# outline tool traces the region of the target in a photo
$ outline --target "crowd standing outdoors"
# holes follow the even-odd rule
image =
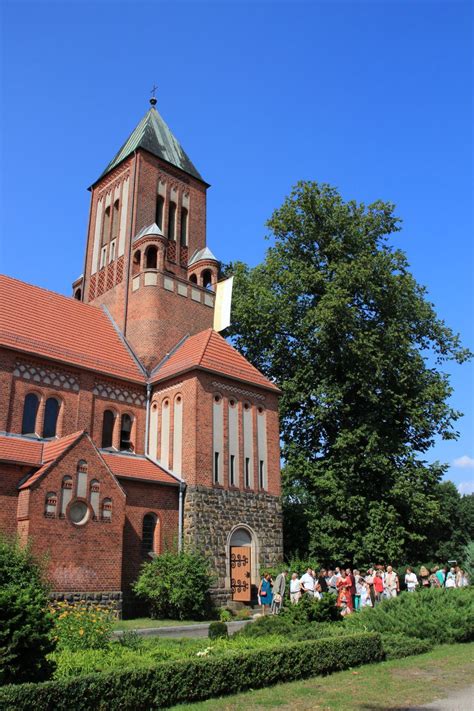
[[[297,604],[303,596],[319,599],[326,594],[333,594],[337,596],[336,604],[343,616],[366,607],[373,607],[383,600],[395,597],[400,593],[400,577],[391,565],[386,566],[378,565],[362,573],[356,569],[352,570],[336,567],[332,570],[321,569],[318,573],[309,566],[301,578],[296,571],[291,574],[289,589],[291,604]],[[434,587],[459,588],[469,585],[468,575],[459,566],[449,567],[436,566],[430,570],[422,565],[417,576],[411,567],[407,567],[405,574],[401,576],[407,592],[412,594],[419,587]],[[278,614],[282,606],[286,587],[288,570],[284,569],[273,582],[270,573],[264,573],[258,589],[258,599],[264,613]]]

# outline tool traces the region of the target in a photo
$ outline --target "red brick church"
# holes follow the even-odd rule
[[[2,275],[0,284],[0,531],[30,541],[34,552],[47,555],[50,579],[57,598],[98,600],[120,609],[143,562],[169,548],[189,545],[210,555],[218,577],[214,593],[216,600],[249,600],[261,567],[282,558],[279,456],[278,389],[213,329],[218,262],[206,244],[206,194],[208,186],[158,112],[153,98],[151,107],[99,178],[93,183],[83,275],[73,283],[73,299]]]

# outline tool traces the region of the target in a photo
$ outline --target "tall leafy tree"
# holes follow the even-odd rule
[[[461,345],[458,337],[438,318],[424,288],[415,281],[403,252],[390,246],[389,237],[401,228],[392,204],[380,201],[367,206],[353,201],[345,202],[334,187],[312,182],[300,182],[267,222],[274,240],[263,263],[252,269],[242,263],[229,264],[226,271],[235,275],[233,323],[229,333],[239,351],[282,387],[281,411],[286,519],[292,526],[285,532],[290,554],[306,536],[310,553],[323,561],[351,561],[419,559],[430,549],[429,532],[441,511],[437,489],[444,470],[440,464],[429,464],[422,458],[438,434],[447,439],[457,437],[452,425],[460,415],[449,406],[450,384],[439,366],[446,358],[462,362],[471,355]],[[296,541],[292,539],[291,530],[299,531]]]

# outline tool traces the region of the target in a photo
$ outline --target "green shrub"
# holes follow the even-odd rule
[[[429,640],[437,644],[469,641],[474,639],[474,588],[468,587],[460,589],[429,589],[414,593],[403,593],[394,599],[381,601],[374,609],[366,608],[360,612],[346,617],[343,624],[349,632],[364,631],[401,634],[406,636]]]
[[[219,611],[219,618],[221,622],[227,622],[231,621],[233,616],[232,615],[231,611],[225,608],[221,608]]]
[[[64,602],[58,604],[53,613],[55,628],[55,635],[58,650],[74,651],[88,649],[102,649],[107,647],[110,641],[115,617],[111,611],[96,606],[92,607],[88,606],[84,603],[74,605]]]
[[[291,620],[294,624],[303,625],[312,622],[338,622],[342,620],[339,609],[336,606],[336,596],[328,594],[319,599],[312,598],[308,595],[304,595],[297,604],[286,605],[282,610],[280,615]]]
[[[136,650],[140,649],[143,645],[143,637],[138,634],[136,630],[126,630],[118,637],[118,643],[123,647],[130,649]]]
[[[149,562],[143,564],[140,575],[134,586],[135,593],[150,604],[151,616],[160,619],[202,619],[208,617],[211,613],[212,607],[209,594],[209,589],[213,581],[208,560],[202,555],[185,551],[180,553],[166,552]]]
[[[47,658],[48,653],[55,647],[52,635],[52,619],[48,606],[47,590],[42,578],[41,570],[28,549],[22,548],[16,543],[0,538],[0,684],[15,683],[48,679],[53,671],[53,666]]]
[[[238,610],[235,615],[235,619],[239,621],[248,620],[252,618],[253,616],[253,612],[251,609],[247,608],[243,608],[239,610]]]
[[[434,643],[429,640],[425,640],[400,634],[382,634],[382,644],[386,659],[396,659],[425,653],[433,649]]]
[[[218,621],[214,621],[209,624],[208,635],[209,639],[228,638],[228,631],[227,626],[225,622]]]
[[[5,711],[28,711],[32,708],[70,711],[72,699],[75,711],[88,711],[92,709],[120,708],[125,711],[168,707],[183,702],[191,702],[283,682],[329,673],[362,664],[379,661],[384,657],[380,634],[361,634],[351,636],[299,643],[285,644],[258,650],[230,653],[217,658],[203,657],[186,661],[160,663],[149,669],[90,675],[66,681],[45,682],[40,684],[9,685],[0,689],[0,707]]]
[[[293,621],[281,614],[279,615],[267,615],[259,617],[252,623],[247,625],[233,636],[233,638],[242,636],[254,638],[269,635],[280,635],[287,638],[295,628]]]

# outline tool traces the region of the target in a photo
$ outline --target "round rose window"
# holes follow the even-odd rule
[[[81,501],[75,501],[71,506],[69,510],[69,517],[71,521],[77,525],[83,524],[87,521],[89,513],[89,509],[85,503]]]

